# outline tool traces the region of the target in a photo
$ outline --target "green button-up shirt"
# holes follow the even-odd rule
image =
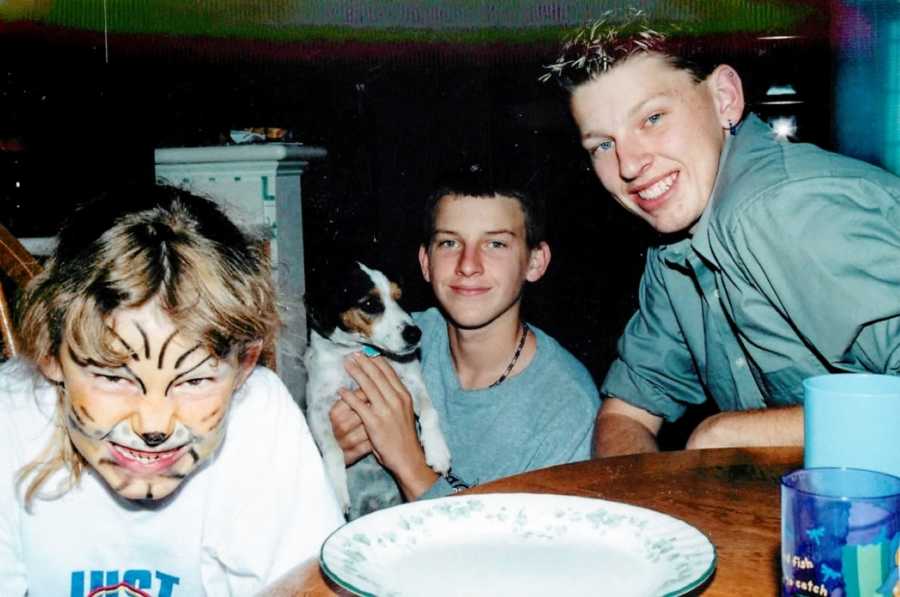
[[[827,372],[854,371],[900,374],[900,179],[876,167],[808,145],[778,140],[767,125],[751,114],[723,150],[715,188],[708,205],[689,238],[650,248],[640,286],[639,306],[618,343],[619,357],[612,365],[600,390],[673,421],[689,406],[713,398],[722,410],[745,410],[802,403],[802,378]]]

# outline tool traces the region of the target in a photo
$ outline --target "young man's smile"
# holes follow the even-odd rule
[[[491,291],[490,287],[481,285],[477,286],[472,286],[461,284],[451,284],[450,287],[453,292],[462,296],[471,297],[475,297],[483,295]]]
[[[630,189],[630,193],[634,196],[634,200],[638,203],[642,210],[649,213],[658,209],[664,205],[666,200],[676,192],[674,188],[677,183],[678,171],[674,171],[649,182],[644,183],[640,185],[636,185]]]

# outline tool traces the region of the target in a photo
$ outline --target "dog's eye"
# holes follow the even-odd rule
[[[384,311],[384,307],[382,302],[378,298],[372,297],[368,297],[360,302],[359,305],[360,309],[367,313],[371,314],[375,314],[380,313]]]

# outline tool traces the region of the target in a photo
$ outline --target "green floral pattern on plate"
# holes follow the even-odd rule
[[[400,505],[362,517],[338,529],[323,543],[320,560],[323,570],[337,584],[357,594],[393,597],[487,594],[539,595],[565,588],[574,594],[586,591],[634,597],[683,594],[704,582],[715,568],[715,549],[708,539],[694,527],[662,513],[617,502],[580,497],[533,494],[486,494],[473,496],[457,496]]]

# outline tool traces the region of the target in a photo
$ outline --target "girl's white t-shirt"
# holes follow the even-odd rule
[[[272,582],[293,566],[316,555],[324,539],[344,521],[305,421],[280,379],[268,369],[257,368],[233,399],[225,439],[212,461],[183,482],[174,495],[148,508],[117,497],[92,470],[83,474],[80,484],[56,500],[36,499],[30,512],[25,511],[15,480],[16,472],[39,453],[50,437],[56,391],[46,383],[34,382],[34,376],[20,363],[5,363],[0,372],[0,596],[83,597],[125,583],[141,592],[111,594],[161,597],[251,595]]]

